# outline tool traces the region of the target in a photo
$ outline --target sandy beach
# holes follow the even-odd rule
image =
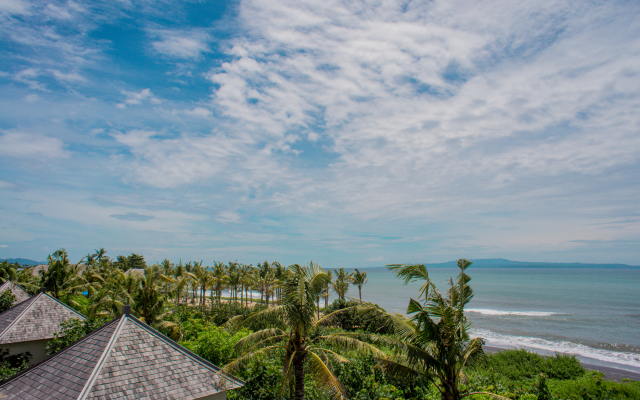
[[[634,381],[640,381],[640,374],[632,371],[628,371],[623,369],[619,369],[611,367],[597,365],[581,362],[583,366],[586,370],[593,370],[598,371],[604,373],[606,379],[616,381],[620,381],[623,379],[630,379]],[[507,350],[507,348],[503,348],[490,346],[484,346],[484,350],[489,353],[499,352],[500,351]]]

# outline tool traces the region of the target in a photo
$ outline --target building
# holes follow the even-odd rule
[[[14,301],[13,305],[23,302],[31,297],[23,288],[10,281],[7,281],[0,285],[0,294],[8,290],[12,292],[15,297],[15,301]]]
[[[31,365],[46,359],[46,344],[60,328],[62,321],[72,318],[82,320],[87,319],[83,315],[46,293],[41,293],[16,305],[0,314],[0,348],[7,349],[13,354],[22,353],[28,351],[32,354]]]
[[[241,386],[245,383],[232,376],[221,373],[219,368],[182,347],[129,314],[129,306],[123,306],[124,314],[39,364],[0,384],[0,395],[6,395],[8,400],[29,399],[81,400],[90,399],[171,399],[225,400],[227,391]]]

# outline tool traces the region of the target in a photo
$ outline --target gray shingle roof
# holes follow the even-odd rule
[[[41,264],[34,266],[31,270],[31,274],[34,276],[38,277],[41,270],[47,271],[49,266],[48,264]]]
[[[82,320],[87,319],[83,315],[54,298],[45,293],[41,293],[22,302],[0,314],[0,344],[4,344],[47,339],[51,339],[59,329],[62,321],[73,318]]]
[[[10,281],[7,281],[0,286],[0,294],[8,290],[12,292],[16,299],[14,305],[24,301],[31,297],[23,288],[17,285]]]
[[[44,361],[0,385],[0,393],[7,395],[9,400],[29,398],[70,400],[78,399],[196,399],[241,386],[243,382],[233,377],[217,373],[219,368],[185,349],[133,317],[122,316]]]

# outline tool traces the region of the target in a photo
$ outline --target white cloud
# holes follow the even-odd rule
[[[0,248],[7,248],[8,246],[3,244],[1,246],[0,244]]]
[[[24,100],[28,103],[34,103],[39,101],[42,99],[36,94],[30,94],[26,96],[25,95]]]
[[[315,142],[316,141],[320,138],[320,135],[314,132],[310,132],[307,137],[309,141]]]
[[[70,20],[74,18],[74,14],[86,11],[78,4],[71,1],[68,1],[66,5],[62,6],[57,6],[51,3],[47,4],[44,10],[44,14],[53,19],[66,20]]]
[[[86,79],[82,76],[76,72],[63,73],[63,72],[56,70],[52,70],[51,72],[56,79],[60,81],[67,82],[75,83],[82,82],[86,82]]]
[[[158,104],[162,101],[154,96],[149,88],[145,88],[139,92],[131,92],[123,90],[122,89],[121,93],[126,96],[125,102],[117,104],[117,108],[124,108],[128,105],[138,105],[147,100],[153,104]]]
[[[158,52],[165,55],[181,58],[195,58],[206,52],[210,51],[208,43],[211,39],[209,34],[201,30],[191,30],[187,31],[181,30],[165,30],[151,29],[147,33],[156,40],[152,42],[153,49]]]
[[[0,155],[4,156],[20,158],[32,158],[36,161],[40,159],[44,159],[65,158],[69,157],[70,153],[64,149],[64,144],[60,139],[41,135],[16,132],[5,132],[0,138]]]
[[[30,8],[30,4],[26,1],[16,0],[0,0],[0,13],[15,14],[21,14],[26,15],[30,14],[28,10]]]
[[[213,115],[212,111],[206,108],[202,107],[195,107],[194,109],[188,110],[182,110],[181,113],[182,113],[189,116],[201,118],[211,118]]]

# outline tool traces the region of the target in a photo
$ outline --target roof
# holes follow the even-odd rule
[[[38,277],[41,270],[44,270],[45,272],[48,270],[49,266],[48,264],[41,264],[34,266],[31,270],[31,274],[34,276]]]
[[[0,384],[0,393],[7,395],[9,400],[30,398],[35,399],[79,400],[90,399],[197,399],[217,393],[242,386],[243,382],[229,375],[221,374],[219,368],[182,347],[135,318],[127,315],[123,315],[40,363]]]
[[[59,329],[62,321],[73,318],[82,320],[86,320],[86,317],[53,297],[45,293],[41,293],[20,303],[0,314],[0,344],[5,344],[47,339],[51,339]]]
[[[12,292],[15,297],[14,305],[26,300],[31,297],[23,288],[10,281],[6,281],[6,282],[0,285],[0,294],[8,290]]]
[[[126,275],[134,274],[140,277],[144,276],[144,269],[138,269],[134,268],[126,271],[125,274]]]

